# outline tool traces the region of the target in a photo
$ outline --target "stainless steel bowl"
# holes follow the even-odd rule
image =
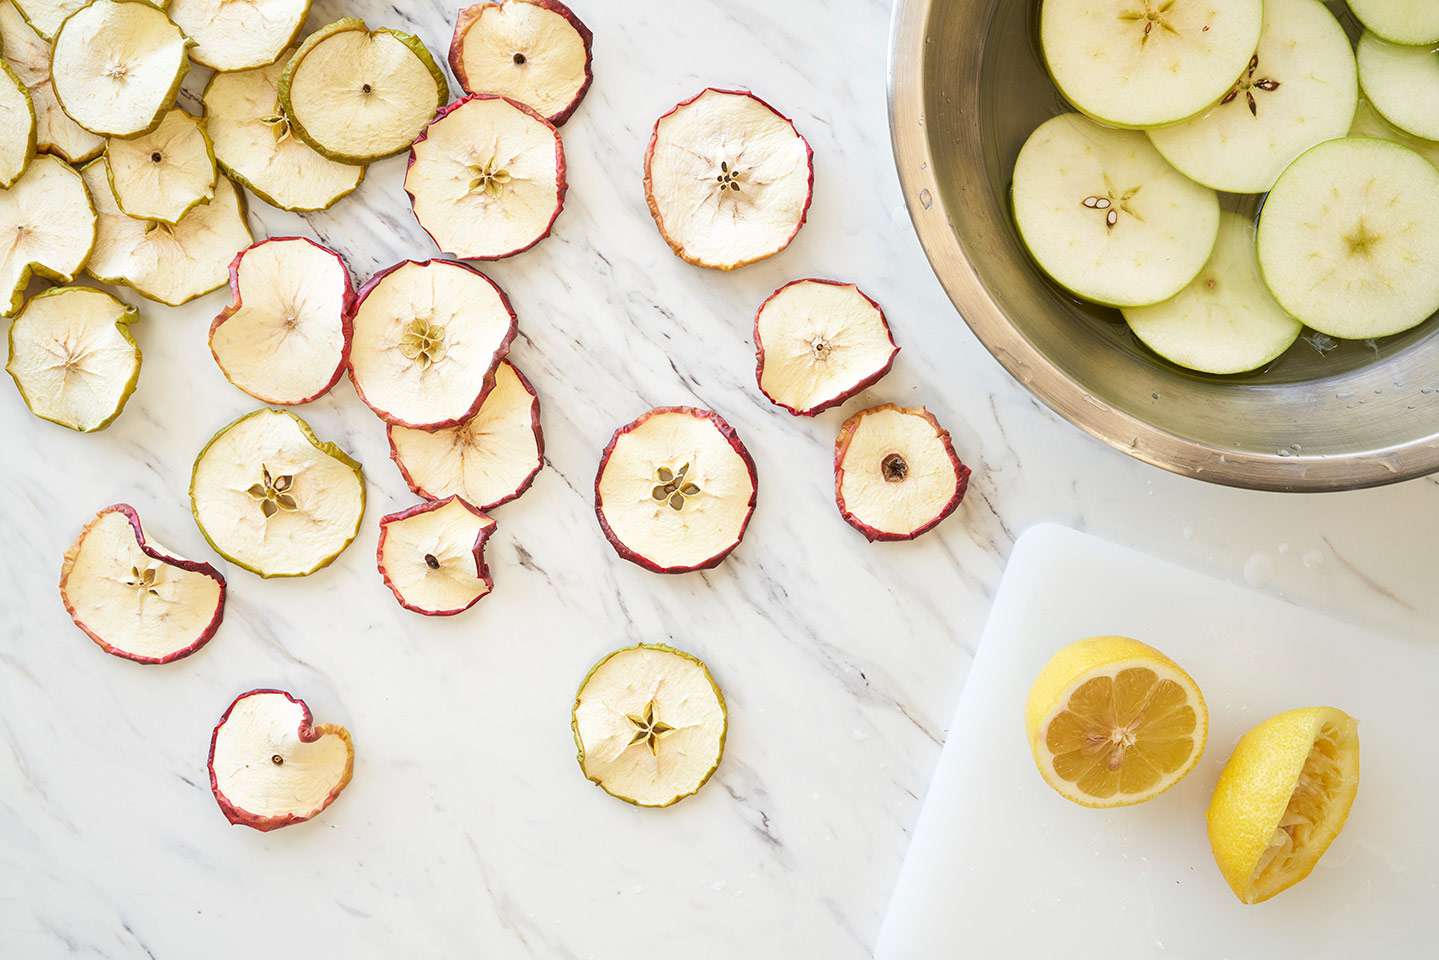
[[[1047,117],[1066,109],[1045,73],[1032,26],[1040,0],[895,0],[888,77],[891,132],[900,180],[919,239],[955,306],[983,344],[1016,378],[1056,412],[1102,441],[1147,463],[1206,481],[1270,491],[1327,491],[1386,484],[1439,471],[1439,339],[1434,318],[1414,332],[1376,342],[1339,344],[1309,333],[1264,371],[1237,377],[1214,377],[1187,372],[1151,354],[1132,336],[1118,314],[1076,302],[1038,273],[1021,245],[1009,215],[1007,193],[1014,158],[1028,133]],[[1254,200],[1225,198],[1237,210]]]

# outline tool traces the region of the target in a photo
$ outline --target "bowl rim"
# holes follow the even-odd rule
[[[906,208],[931,268],[965,323],[1000,364],[1047,407],[1097,440],[1136,459],[1180,475],[1230,487],[1281,492],[1328,492],[1378,487],[1439,472],[1439,444],[1425,438],[1374,450],[1328,455],[1262,453],[1223,447],[1185,437],[1110,405],[1094,395],[1041,352],[1011,324],[986,289],[953,228],[934,170],[925,119],[924,76],[928,25],[937,0],[893,0],[886,81],[892,151]]]

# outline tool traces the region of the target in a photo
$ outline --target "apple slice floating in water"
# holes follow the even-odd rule
[[[1393,125],[1415,136],[1430,140],[1439,140],[1439,53],[1429,47],[1396,46],[1370,33],[1361,38],[1357,52],[1359,76],[1365,95],[1376,109]]]
[[[1430,0],[1348,0],[1348,4],[1355,16],[1368,30],[1391,43],[1411,45],[1439,44],[1439,7]]]

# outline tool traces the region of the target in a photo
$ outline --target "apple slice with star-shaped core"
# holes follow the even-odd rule
[[[243,416],[222,429],[205,445],[194,463],[190,485],[191,508],[199,528],[213,548],[229,561],[265,578],[305,576],[330,564],[356,537],[365,508],[365,487],[361,465],[333,443],[321,442],[305,421],[286,411],[264,408]]]
[[[0,62],[0,188],[7,188],[21,176],[36,152],[36,113],[26,88],[8,63]]]
[[[457,495],[484,512],[518,497],[527,490],[543,465],[544,455],[538,396],[528,379],[508,361],[502,361],[495,372],[495,386],[472,418],[454,427],[425,430],[389,425],[390,454],[413,492],[430,500]]]
[[[813,193],[813,151],[789,119],[749,91],[708,88],[672,108],[656,122],[645,156],[644,184],[650,212],[662,236],[678,256],[693,265],[728,271],[770,257],[787,247],[804,225]]]
[[[128,139],[110,138],[106,148],[107,170],[117,206],[130,217],[174,225],[195,206],[210,202],[214,195],[217,176],[216,162],[203,120],[178,107],[168,112],[159,127],[147,134]]]
[[[572,726],[579,764],[585,776],[611,796],[642,807],[666,807],[695,794],[711,777],[722,759],[727,731],[727,710],[724,697],[705,664],[695,656],[665,645],[641,644],[608,654],[592,668],[582,682],[572,710]]]
[[[169,0],[168,11],[171,18],[193,42],[188,55],[195,62],[221,72],[244,70],[273,64],[295,40],[302,27],[310,7],[310,0]]]
[[[355,752],[350,734],[342,725],[315,724],[307,704],[282,690],[258,689],[243,693],[231,703],[213,730],[208,763],[211,791],[228,822],[266,832],[309,820],[327,809],[351,781]]]
[[[582,101],[592,82],[591,61],[592,33],[569,8],[557,0],[504,0],[479,3],[459,10],[449,55],[450,65],[465,92],[503,95],[530,107],[556,126],[563,125]]]
[[[949,433],[924,408],[905,408],[889,403],[862,410],[843,423],[836,441],[834,460],[836,502],[843,518],[871,541],[911,540],[930,530],[953,512],[965,496],[971,472],[957,457]]]
[[[69,282],[86,264],[97,241],[97,216],[82,176],[58,158],[42,154],[31,161],[23,175],[10,188],[0,189],[0,313],[11,315],[19,310],[28,281],[36,274],[62,283]]]
[[[403,261],[378,273],[361,288],[353,314],[352,344],[348,363],[351,379],[362,400],[384,421],[422,430],[460,425],[474,416],[494,385],[495,370],[517,332],[516,317],[504,292],[483,273],[456,260]]]
[[[210,328],[209,346],[219,368],[233,385],[266,403],[289,405],[309,402],[328,392],[346,370],[351,328],[349,316],[355,296],[348,267],[337,253],[303,237],[273,237],[242,250],[230,265],[231,303],[216,316]]]
[[[104,508],[86,526],[64,556],[59,587],[64,606],[78,628],[107,653],[143,664],[164,664],[189,656],[208,643],[222,623],[226,596],[226,580],[208,563],[186,559],[147,539],[135,508],[123,503]]]
[[[716,567],[741,542],[756,504],[757,476],[753,460],[733,428],[714,411],[686,407],[657,407],[616,431],[602,456],[595,482],[595,510],[604,535],[622,558],[657,573],[684,573]]]
[[[82,128],[64,113],[54,95],[50,74],[51,51],[49,42],[38,34],[24,18],[11,0],[0,0],[0,56],[24,85],[36,117],[35,143],[36,151],[53,153],[70,163],[80,164],[95,158],[104,147],[104,139]]]
[[[378,568],[387,586],[404,609],[429,616],[452,616],[467,610],[493,590],[493,578],[484,559],[484,547],[497,526],[493,519],[454,495],[443,500],[427,502],[381,518],[377,557]]]
[[[852,284],[820,279],[794,280],[775,291],[759,308],[754,323],[758,383],[765,396],[794,415],[811,416],[840,404],[880,380],[889,371],[900,348],[894,343],[885,315],[877,303]]]
[[[109,137],[132,137],[155,129],[172,106],[188,65],[187,38],[162,10],[142,0],[93,0],[63,21],[54,38],[51,65],[52,87],[65,113],[90,132]]]

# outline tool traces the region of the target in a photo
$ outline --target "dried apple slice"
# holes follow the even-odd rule
[[[577,749],[577,758],[584,775],[613,797],[643,807],[666,807],[695,794],[710,778],[722,760],[727,732],[727,710],[724,697],[704,662],[690,654],[661,644],[640,644],[608,654],[589,671],[578,690],[572,712],[572,728]]]
[[[348,18],[332,23],[310,35],[289,60],[279,80],[279,99],[294,133],[324,156],[341,163],[363,164],[405,151],[449,97],[446,78],[418,37],[390,29],[369,30],[363,20]]]
[[[86,269],[99,282],[129,286],[144,297],[175,307],[224,286],[228,279],[228,266],[235,254],[253,242],[240,194],[226,178],[218,178],[213,201],[195,207],[175,225],[129,217],[121,210],[110,186],[107,161],[102,156],[81,170],[100,217],[95,248]]]
[[[123,502],[104,508],[88,523],[64,556],[59,587],[64,606],[78,628],[107,653],[143,664],[164,664],[189,656],[210,641],[222,622],[227,589],[224,577],[208,563],[182,558],[146,537],[136,510]]]
[[[696,266],[730,270],[770,257],[787,247],[805,222],[813,191],[812,149],[790,120],[748,91],[709,88],[678,104],[656,122],[645,158],[645,189],[650,211],[662,236],[678,256]]]
[[[595,483],[595,511],[604,534],[621,557],[656,573],[684,573],[716,567],[741,542],[757,501],[757,476],[753,459],[731,426],[714,411],[685,407],[657,407],[617,430],[603,453]]]
[[[354,756],[352,738],[344,727],[333,724],[315,724],[306,703],[281,690],[259,689],[243,693],[231,703],[213,730],[208,763],[211,789],[221,810],[231,824],[267,831],[310,820],[330,806],[352,779]]]
[[[56,157],[38,156],[28,166],[24,174],[9,189],[0,189],[0,308],[0,312],[10,316],[18,310],[32,273],[61,282],[69,282],[85,265],[97,240],[97,218],[84,182],[78,173]]]
[[[528,379],[508,361],[502,361],[495,372],[495,385],[474,417],[457,426],[432,430],[420,430],[390,424],[388,431],[391,455],[412,491],[429,500],[457,495],[484,512],[521,496],[529,487],[543,465],[543,445],[538,396]]]
[[[188,65],[187,39],[163,11],[142,0],[93,0],[63,22],[53,41],[51,72],[54,92],[65,113],[88,131],[107,137],[131,137],[157,128],[172,105]]]
[[[349,271],[339,254],[304,237],[273,237],[241,251],[230,265],[231,303],[216,316],[210,329],[209,346],[218,366],[231,383],[263,402],[286,405],[308,403],[329,391],[345,370],[350,340],[349,312],[355,299]]]
[[[459,425],[473,417],[493,387],[495,370],[517,332],[516,317],[505,293],[483,273],[455,260],[403,261],[378,273],[361,288],[353,314],[352,346],[348,363],[351,379],[362,400],[386,422],[419,429],[432,429]]]
[[[493,590],[493,578],[484,559],[485,544],[496,528],[495,520],[453,495],[443,500],[427,502],[381,518],[377,557],[378,568],[387,586],[404,609],[429,616],[452,616],[467,610]]]
[[[98,155],[104,146],[104,139],[80,127],[61,110],[52,88],[50,74],[50,44],[33,29],[10,0],[0,0],[0,54],[26,88],[36,116],[36,151],[54,153],[71,163],[84,163]]]
[[[91,0],[15,0],[15,5],[26,21],[41,38],[48,42],[53,39],[63,22],[75,12],[88,4]],[[146,0],[153,6],[161,8],[165,7],[165,0]]]
[[[107,171],[117,205],[129,217],[174,225],[194,207],[213,199],[217,177],[216,161],[204,121],[179,108],[170,110],[157,128],[149,133],[130,139],[110,139],[106,146]]]
[[[203,92],[207,124],[219,166],[230,176],[270,205],[299,213],[326,209],[355,190],[365,177],[365,167],[340,163],[322,156],[292,133],[290,120],[278,100],[278,86],[285,64],[278,63],[252,70],[214,75]]]
[[[26,88],[8,63],[0,62],[0,188],[8,188],[22,175],[36,151],[36,114]]]
[[[591,59],[592,33],[570,9],[558,0],[504,0],[479,3],[459,10],[449,56],[450,64],[464,92],[502,95],[529,106],[557,127],[565,123],[582,101],[592,82]]]
[[[881,306],[852,284],[820,279],[802,279],[785,284],[768,297],[758,310],[754,323],[758,383],[765,396],[794,415],[811,416],[840,404],[882,378],[891,368],[898,352]]]
[[[102,430],[120,415],[137,382],[141,365],[141,353],[129,331],[129,324],[139,318],[137,310],[103,291],[86,287],[53,287],[31,298],[11,324],[9,336],[9,358],[6,366],[29,410],[38,417],[79,432]]]
[[[834,463],[836,501],[844,520],[872,541],[910,540],[928,531],[952,513],[964,497],[971,472],[957,457],[948,432],[924,408],[905,408],[889,403],[862,410],[843,423],[836,442]]]
[[[170,17],[193,42],[188,55],[193,61],[218,71],[234,71],[250,69],[275,63],[297,38],[309,10],[311,0],[170,0],[168,7]]]
[[[365,506],[365,488],[361,465],[333,443],[321,442],[305,421],[287,411],[266,408],[252,412],[227,425],[208,442],[195,461],[190,486],[191,508],[201,532],[214,549],[228,560],[264,578],[306,576],[330,564],[356,537]]]
[[[565,159],[561,140],[554,126],[527,107],[505,98],[477,93],[446,106],[415,142],[404,184],[418,221],[442,251],[466,259],[497,260],[528,250],[548,235],[563,206],[566,190]]]

